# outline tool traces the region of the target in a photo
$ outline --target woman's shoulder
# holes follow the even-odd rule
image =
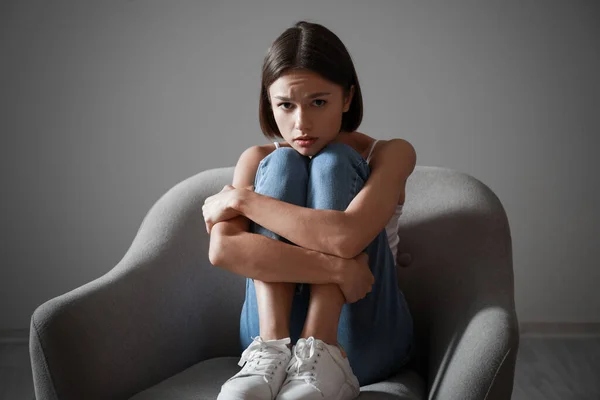
[[[387,140],[378,140],[376,145],[372,153],[371,160],[376,161],[382,160],[406,163],[412,163],[416,162],[416,153],[414,147],[407,140],[399,138],[395,138]]]
[[[373,160],[380,158],[384,153],[393,153],[398,156],[403,157],[411,157],[412,153],[414,153],[414,148],[407,140],[402,138],[382,139],[377,139],[367,134],[360,132],[355,132],[357,140],[357,149],[359,153],[363,154],[365,158],[369,158]]]
[[[263,144],[261,145],[253,145],[245,149],[240,156],[240,158],[251,158],[259,161],[263,158],[267,156],[276,149],[275,144]]]
[[[404,182],[411,175],[415,168],[417,159],[414,147],[406,140],[398,138],[383,141],[382,146],[377,145],[373,152],[370,163],[371,171],[378,169],[389,171],[394,171],[394,174],[401,174]],[[404,204],[404,195],[400,196],[399,204]]]
[[[272,152],[275,148],[275,144],[265,145],[254,145],[245,149],[239,157],[234,170],[234,186],[236,186],[236,182],[240,185],[239,181],[244,185],[249,185],[254,179],[259,165],[262,160]]]
[[[404,153],[408,151],[409,152],[414,151],[414,147],[406,139],[400,138],[393,138],[386,140],[377,140],[377,146],[375,147],[382,148],[391,148],[390,152],[391,151]]]
[[[277,148],[275,143],[264,144],[254,145],[249,147],[243,151],[239,158],[240,160],[244,159],[248,161],[252,164],[257,164],[263,159],[273,152]],[[284,147],[289,147],[288,143],[282,142],[278,142],[279,146]]]

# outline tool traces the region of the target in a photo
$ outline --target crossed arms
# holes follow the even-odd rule
[[[400,195],[404,193],[406,181],[416,165],[415,151],[409,143],[401,139],[394,139],[386,142],[380,147],[378,157],[372,160],[370,177],[345,211],[319,210],[294,205],[245,189],[253,184],[259,162],[266,156],[264,148],[256,145],[243,152],[239,159],[234,172],[233,185],[226,193],[222,191],[210,200],[222,200],[221,208],[229,208],[229,215],[235,217],[218,221],[206,220],[210,233],[209,257],[212,264],[247,277],[267,282],[298,282],[319,284],[336,283],[343,289],[351,275],[358,270],[355,259],[385,226],[392,215]],[[250,219],[285,238],[297,246],[249,232]]]

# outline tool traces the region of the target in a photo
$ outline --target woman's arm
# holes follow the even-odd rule
[[[299,282],[316,284],[327,283],[336,283],[340,288],[347,303],[352,303],[365,297],[372,289],[375,279],[369,267],[367,254],[362,254],[354,259],[343,259],[308,250],[257,234],[244,232],[243,228],[246,224],[245,217],[235,217],[235,218],[215,224],[211,238],[209,256],[211,263],[241,275],[266,282]]]
[[[325,284],[332,283],[341,284],[344,270],[344,264],[347,260],[288,244],[265,236],[244,231],[243,227],[245,223],[241,216],[215,224],[211,232],[209,259],[212,264],[244,276],[266,282],[297,282],[319,284]]]
[[[298,206],[249,191],[244,189],[232,205],[240,214],[296,244],[304,248],[344,258],[353,258],[363,251],[368,245],[385,226],[393,214],[400,195],[404,193],[406,181],[416,165],[416,155],[413,147],[406,140],[395,139],[385,143],[379,150],[378,158],[371,163],[371,173],[363,188],[354,198],[345,211],[325,210],[317,210]]]
[[[298,282],[319,284],[334,283],[339,285],[348,302],[356,301],[369,292],[374,279],[365,257],[348,260],[295,246],[257,234],[249,233],[249,219],[243,216],[238,216],[215,224],[210,232],[209,259],[212,264],[247,277],[267,282]],[[252,185],[259,161],[265,156],[263,151],[259,146],[248,148],[240,157],[234,173],[234,185],[244,187]]]

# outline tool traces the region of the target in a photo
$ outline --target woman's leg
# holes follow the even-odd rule
[[[397,371],[406,361],[412,340],[412,318],[402,294],[398,287],[394,259],[388,244],[385,228],[365,250],[369,256],[369,264],[375,279],[372,291],[363,300],[350,304],[345,304],[343,294],[337,285],[311,285],[310,303],[302,337],[313,336],[329,344],[339,343],[347,354],[354,373],[362,386],[384,378]],[[370,172],[369,168],[362,156],[348,145],[333,142],[311,159],[307,199],[307,206],[316,209],[326,209],[345,210],[367,180]]]
[[[307,198],[307,206],[314,209],[345,210],[352,200],[361,189],[369,174],[369,168],[365,160],[353,149],[345,144],[333,143],[327,146],[311,159]],[[322,285],[310,285],[310,303],[302,337],[315,337],[329,344],[338,344],[338,323],[345,300],[342,292],[337,284],[324,284]]]
[[[307,290],[296,294],[297,284],[293,283],[268,283],[256,280],[246,279],[246,296],[241,315],[240,326],[240,336],[242,348],[245,349],[252,341],[252,337],[259,336],[264,340],[270,340],[279,339],[291,336],[293,341],[299,337],[305,317],[308,304],[308,295]],[[306,191],[308,180],[308,172],[309,158],[302,155],[290,148],[283,147],[275,150],[260,162],[255,179],[255,191],[268,196],[300,206],[306,206]],[[261,226],[252,222],[251,231],[275,239],[290,243],[288,240]]]

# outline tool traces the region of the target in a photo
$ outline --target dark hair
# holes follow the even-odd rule
[[[350,55],[343,43],[333,32],[319,24],[303,21],[299,21],[292,27],[284,31],[270,46],[264,59],[262,74],[261,90],[259,104],[259,119],[262,132],[268,138],[282,137],[275,121],[269,98],[268,89],[272,83],[284,74],[293,69],[305,69],[316,73],[328,80],[341,86],[345,97],[349,94],[351,86],[355,85],[353,98],[348,111],[344,113],[342,119],[341,130],[349,132],[355,131],[362,121],[363,109],[362,95],[356,72]]]

